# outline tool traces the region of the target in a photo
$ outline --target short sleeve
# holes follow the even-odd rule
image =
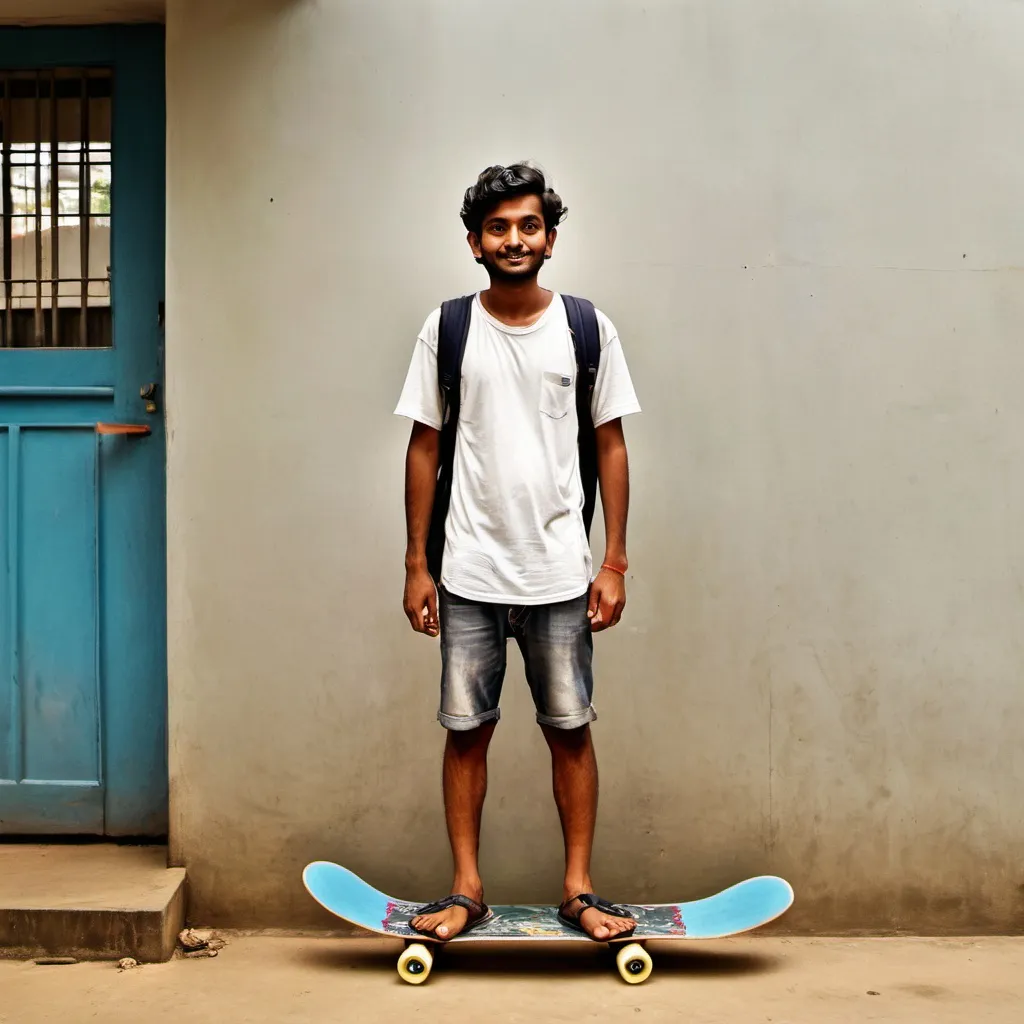
[[[598,310],[597,315],[600,330],[601,354],[597,377],[591,400],[591,407],[594,425],[598,427],[615,419],[641,411],[617,332],[610,319]]]
[[[442,403],[437,378],[437,343],[440,309],[436,309],[426,320],[416,342],[405,382],[394,415],[405,417],[440,431],[442,424]]]

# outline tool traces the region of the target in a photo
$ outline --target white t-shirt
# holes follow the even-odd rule
[[[447,522],[441,581],[448,591],[471,600],[516,605],[537,605],[569,600],[586,593],[591,581],[592,559],[582,517],[584,498],[578,462],[575,355],[564,305],[557,293],[538,321],[527,327],[510,327],[489,314],[475,295],[461,376],[461,405],[457,429],[451,502]],[[439,308],[429,315],[418,337],[405,384],[395,413],[441,430],[442,402],[437,379]],[[607,317],[598,310],[601,356],[592,399],[593,419],[596,427],[640,409],[615,328]]]

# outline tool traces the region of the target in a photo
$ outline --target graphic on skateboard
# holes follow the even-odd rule
[[[758,876],[738,883],[714,895],[688,903],[647,905],[623,904],[638,923],[633,935],[608,944],[619,946],[615,960],[622,979],[635,985],[650,977],[654,962],[643,944],[648,940],[689,940],[725,938],[759,928],[787,912],[795,897],[789,883],[776,876]],[[421,984],[429,976],[434,958],[429,947],[441,941],[413,930],[408,923],[419,908],[432,901],[402,901],[379,891],[348,869],[328,861],[315,861],[304,869],[303,882],[310,895],[330,912],[348,922],[378,934],[407,940],[398,962],[398,974],[410,984]],[[593,939],[559,922],[556,907],[533,905],[492,905],[493,917],[465,934],[457,935],[450,943],[472,942],[575,941],[594,943]]]

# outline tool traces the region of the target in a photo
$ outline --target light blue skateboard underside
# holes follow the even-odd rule
[[[794,897],[790,884],[776,876],[761,876],[745,880],[710,897],[682,904],[626,905],[639,924],[632,938],[714,939],[739,934],[769,923],[790,908]],[[411,939],[425,938],[407,924],[418,908],[432,900],[410,901],[397,899],[379,891],[342,866],[319,860],[306,866],[302,878],[309,893],[327,910],[353,924],[379,934]],[[524,905],[494,905],[494,918],[452,941],[569,940],[593,941],[558,921],[555,907]]]

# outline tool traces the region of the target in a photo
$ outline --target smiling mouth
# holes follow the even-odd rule
[[[506,261],[516,263],[521,262],[527,259],[528,254],[522,253],[521,254],[511,255],[505,255],[504,258]]]

